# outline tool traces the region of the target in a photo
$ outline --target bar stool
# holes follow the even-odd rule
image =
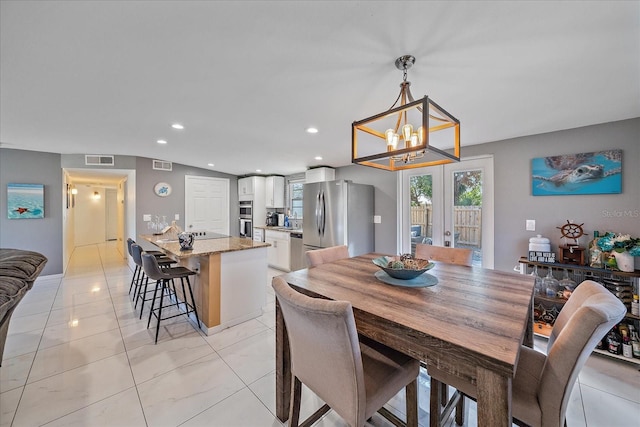
[[[145,297],[147,293],[148,278],[145,275],[142,262],[143,249],[138,245],[134,243],[131,246],[132,257],[138,269],[139,278],[135,284],[135,288],[133,297],[135,301],[134,308],[137,308],[138,301],[142,300],[140,318],[142,317],[142,313],[144,309],[144,303],[150,299]],[[165,256],[158,257],[153,254],[149,254],[156,259],[157,264],[162,268],[167,268],[171,265],[177,262]],[[144,282],[144,291],[142,290],[143,286]]]
[[[188,277],[197,273],[184,267],[174,267],[161,269],[155,257],[143,252],[142,257],[143,268],[147,277],[156,280],[156,285],[153,298],[152,299],[147,328],[150,326],[152,316],[157,317],[157,322],[155,338],[155,344],[157,342],[159,331],[160,321],[183,315],[189,317],[189,313],[193,312],[195,316],[198,328],[200,328],[200,323],[190,282]],[[184,311],[177,314],[162,317],[162,310],[166,307],[163,296],[166,290],[171,291],[169,283],[178,278],[181,280],[182,287]],[[184,281],[186,281],[191,300],[191,304],[188,304]],[[154,308],[157,296],[159,289],[160,293],[159,304],[158,308]],[[173,292],[176,300],[176,305],[179,310],[179,302],[177,294],[175,292],[175,283]]]
[[[136,263],[134,258],[135,267],[130,286],[129,293],[130,295],[132,290],[136,285],[136,290],[141,278],[144,274],[142,270],[141,264]],[[133,258],[132,249],[131,250],[132,245],[137,243],[133,239],[129,238],[127,240],[127,247],[129,255]],[[163,252],[159,251],[147,251],[147,253],[151,254],[157,257],[162,257],[167,258]],[[135,299],[135,292],[134,297]]]

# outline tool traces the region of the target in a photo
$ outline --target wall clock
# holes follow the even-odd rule
[[[164,182],[158,182],[154,187],[154,192],[157,196],[162,197],[166,197],[170,195],[172,190],[170,185],[168,183]]]

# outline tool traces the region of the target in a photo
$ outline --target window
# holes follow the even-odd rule
[[[291,208],[291,216],[298,219],[303,219],[303,192],[304,180],[301,181],[290,181],[289,186],[289,198],[290,196],[289,205]]]

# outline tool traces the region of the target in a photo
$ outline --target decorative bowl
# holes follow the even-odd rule
[[[394,268],[389,266],[396,262],[401,261],[401,257],[397,256],[392,257],[390,256],[383,256],[372,260],[373,263],[387,273],[391,277],[402,280],[409,280],[415,278],[434,267],[434,263],[428,260],[418,259],[414,258],[410,260],[413,268]]]

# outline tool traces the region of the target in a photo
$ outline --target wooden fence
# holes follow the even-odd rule
[[[477,206],[454,206],[454,223],[455,243],[460,244],[481,247],[481,236],[482,212],[481,207]],[[420,225],[421,227],[420,236],[432,236],[432,205],[411,206],[411,226]]]

